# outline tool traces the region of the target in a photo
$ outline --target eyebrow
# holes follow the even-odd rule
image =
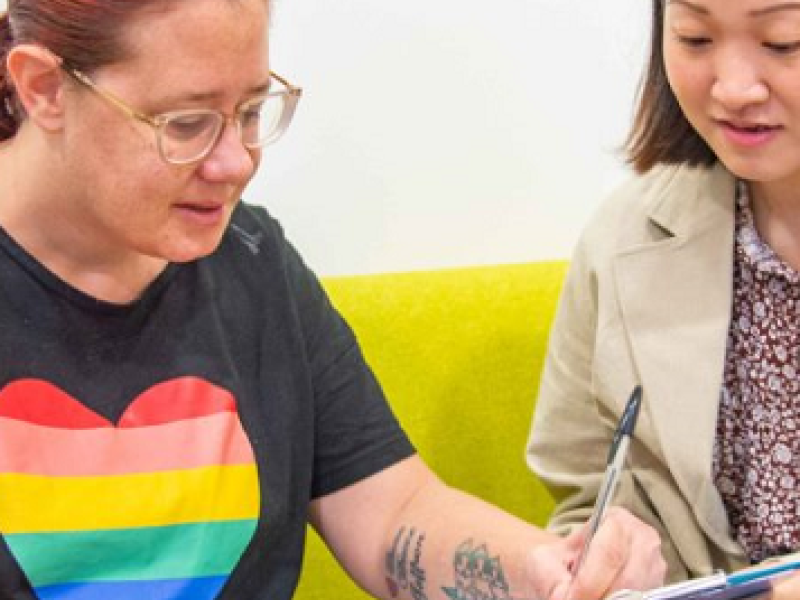
[[[800,10],[800,2],[785,2],[766,7],[762,9],[755,10],[748,13],[752,16],[757,17],[764,16],[775,13],[788,10]]]
[[[752,17],[760,17],[765,16],[779,12],[791,10],[800,10],[800,2],[783,2],[760,9],[749,11],[748,15]],[[666,5],[680,5],[699,14],[707,15],[710,14],[708,9],[689,0],[667,0]]]
[[[202,92],[171,96],[161,99],[160,104],[166,104],[184,102],[198,103],[203,102],[209,102],[217,100],[221,98],[225,95],[225,91],[212,91],[208,92]],[[247,96],[256,96],[267,93],[270,89],[272,85],[272,78],[266,82],[249,88],[246,93]]]
[[[668,5],[679,5],[684,7],[697,13],[706,15],[710,13],[706,8],[689,1],[690,0],[667,0],[665,4]]]

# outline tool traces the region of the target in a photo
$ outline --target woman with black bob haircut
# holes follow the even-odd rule
[[[800,551],[800,27],[799,5],[773,0],[653,0],[650,56],[626,150],[636,173],[603,204],[582,235],[574,255],[552,333],[528,450],[529,466],[561,495],[550,526],[566,532],[588,516],[597,494],[615,422],[635,384],[643,387],[643,402],[617,502],[660,531],[670,581],[710,574],[718,569],[733,570]],[[781,582],[772,598],[800,598],[800,577]]]

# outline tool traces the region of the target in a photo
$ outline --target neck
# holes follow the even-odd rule
[[[775,252],[779,257],[796,270],[800,272],[800,197],[796,188],[773,186],[757,184],[750,184],[750,190],[755,226],[760,236]]]
[[[128,274],[119,269],[109,270],[100,269],[94,270],[82,265],[79,270],[70,270],[57,265],[52,271],[73,287],[97,299],[114,304],[125,305],[129,304],[140,298],[144,291],[158,276],[166,267],[166,263],[162,261],[153,261],[138,265],[131,265],[131,270]]]

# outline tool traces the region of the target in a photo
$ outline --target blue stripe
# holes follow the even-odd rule
[[[227,576],[187,579],[78,583],[47,586],[34,589],[40,600],[200,600],[214,600],[227,580]]]

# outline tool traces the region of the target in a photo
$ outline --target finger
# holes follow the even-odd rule
[[[773,583],[771,593],[758,598],[757,600],[764,600],[768,598],[771,600],[786,600],[795,599],[800,597],[800,574],[793,574],[793,575],[779,578]]]
[[[535,597],[550,600],[566,600],[566,592],[569,588],[572,578],[569,568],[574,555],[574,550],[569,549],[566,540],[557,545],[549,544],[540,546],[531,551],[528,566],[529,581],[533,582]]]
[[[573,582],[570,596],[577,599],[590,598],[602,598],[609,592],[622,571],[627,559],[627,541],[625,537],[626,532],[612,521],[603,523],[595,535],[583,558],[582,565]]]
[[[629,512],[618,507],[614,512],[614,518],[619,519],[619,524],[628,531],[628,546],[630,550],[627,560],[617,579],[612,585],[613,589],[627,589],[644,590],[663,585],[667,570],[667,565],[661,550],[661,540],[657,531],[636,518]]]
[[[564,580],[559,583],[553,590],[549,600],[573,600],[573,597],[571,593],[571,580]]]
[[[591,575],[596,576],[599,570],[604,570],[607,576],[606,580],[608,592],[620,589],[644,590],[659,586],[663,583],[666,572],[666,562],[662,556],[660,538],[655,530],[636,518],[625,509],[615,507],[608,515],[597,535],[595,545],[598,549],[589,568]]]
[[[586,539],[588,532],[588,527],[585,522],[581,528],[570,533],[563,538],[563,547],[568,559],[568,569],[570,573],[574,575],[577,563],[582,552],[583,552]]]

